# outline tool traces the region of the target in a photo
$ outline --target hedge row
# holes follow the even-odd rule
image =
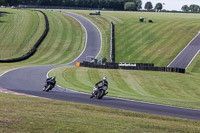
[[[40,12],[44,15],[45,19],[45,24],[46,22],[45,27],[45,29],[42,35],[33,47],[29,52],[20,57],[10,59],[4,60],[0,60],[0,63],[10,63],[22,61],[27,59],[31,57],[36,52],[38,47],[39,47],[42,42],[46,37],[49,31],[49,23],[48,18],[44,12],[37,10]]]
[[[185,69],[179,68],[163,67],[154,67],[154,65],[153,64],[139,63],[126,63],[126,66],[120,66],[119,64],[121,63],[107,63],[104,65],[96,65],[92,63],[86,62],[82,62],[84,63],[80,63],[80,66],[85,67],[95,68],[110,69],[118,69],[133,70],[140,70],[155,71],[170,72],[185,73]],[[129,64],[137,64],[134,66],[127,66]]]

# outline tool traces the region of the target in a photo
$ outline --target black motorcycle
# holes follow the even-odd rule
[[[43,88],[44,89],[42,90],[47,92],[53,89],[56,83],[55,78],[51,79],[50,77],[49,79],[47,79]]]
[[[102,99],[104,95],[105,96],[108,92],[105,91],[105,90],[98,86],[94,86],[94,90],[93,88],[95,96],[93,97],[96,97],[98,99]]]

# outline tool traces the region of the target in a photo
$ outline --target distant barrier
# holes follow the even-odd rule
[[[126,66],[131,67],[154,67],[154,64],[150,63],[126,63],[120,62],[122,63],[116,63],[106,62],[106,65],[109,66],[118,66],[119,70],[121,67],[128,67]]]
[[[45,24],[46,22],[45,26],[45,30],[42,35],[31,50],[27,53],[24,55],[20,57],[10,59],[4,60],[0,60],[0,63],[10,63],[17,62],[25,60],[29,58],[33,55],[34,55],[34,54],[37,50],[37,49],[40,45],[42,42],[46,37],[49,31],[49,23],[48,18],[44,12],[37,10],[40,12],[44,15],[45,19]]]
[[[104,65],[97,65],[92,63],[86,62],[82,62],[84,63],[80,63],[80,66],[85,67],[95,68],[108,69],[117,69],[134,70],[138,70],[155,71],[170,72],[185,73],[185,69],[179,68],[163,67],[155,67],[154,64],[144,63],[110,63],[108,62]]]
[[[111,35],[110,42],[110,60],[111,62],[115,62],[115,45],[114,32],[114,25],[112,21],[111,23],[111,33],[110,37]]]
[[[96,11],[95,13],[89,13],[89,15],[100,15],[100,11]]]

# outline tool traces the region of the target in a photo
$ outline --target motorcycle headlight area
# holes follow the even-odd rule
[[[99,89],[96,87],[94,87],[94,90],[97,91]]]

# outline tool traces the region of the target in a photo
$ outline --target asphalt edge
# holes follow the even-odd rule
[[[193,40],[197,38],[200,34],[200,32],[198,32],[198,33],[186,46],[181,52],[177,55],[167,67],[169,67],[176,59],[176,57],[177,59],[179,55],[191,44]],[[187,68],[189,65],[186,67]]]

